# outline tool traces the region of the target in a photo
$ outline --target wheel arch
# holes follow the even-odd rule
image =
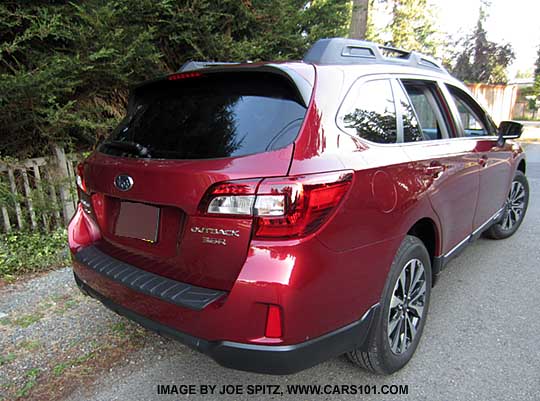
[[[439,265],[438,261],[440,253],[440,248],[441,244],[440,233],[435,221],[428,217],[424,217],[415,222],[410,228],[407,233],[418,238],[423,242],[429,253],[432,267],[433,284],[439,271],[438,265]]]
[[[521,171],[524,175],[526,172],[526,163],[525,159],[521,159],[517,167],[517,170]]]

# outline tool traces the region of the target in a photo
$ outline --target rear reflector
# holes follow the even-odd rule
[[[267,320],[266,324],[265,337],[270,338],[278,338],[282,337],[282,325],[281,310],[279,306],[273,305],[269,305],[268,308]]]
[[[352,170],[292,177],[282,177],[253,180],[231,181],[217,184],[210,189],[200,205],[200,214],[231,217],[238,216],[254,216],[255,235],[256,238],[290,238],[301,237],[315,232],[329,217],[339,204],[348,190],[352,182]]]

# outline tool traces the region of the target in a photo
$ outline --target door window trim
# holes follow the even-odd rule
[[[341,132],[359,141],[375,147],[392,147],[415,146],[422,144],[431,144],[436,143],[441,144],[458,140],[497,140],[497,136],[487,136],[467,137],[460,134],[464,131],[458,116],[457,107],[447,86],[451,86],[467,93],[466,87],[462,87],[461,83],[453,81],[444,77],[410,73],[386,72],[384,73],[362,74],[354,80],[345,93],[338,106],[334,119],[336,126]],[[436,139],[425,139],[421,141],[388,143],[377,143],[351,134],[343,129],[338,119],[345,101],[349,95],[354,85],[380,79],[397,80],[400,85],[400,80],[415,80],[432,82],[436,84],[441,97],[439,100],[445,109],[444,113],[449,135],[448,138]],[[475,101],[486,116],[490,116],[483,107]],[[400,136],[399,127],[398,127],[398,140]],[[398,112],[399,106],[396,109],[396,118]],[[403,130],[401,130],[401,139],[403,136]]]
[[[421,141],[403,142],[403,144],[414,143],[421,143],[445,140],[446,139],[452,139],[449,121],[450,115],[448,115],[446,107],[446,100],[443,95],[439,92],[439,99],[436,99],[434,94],[429,90],[429,96],[426,96],[429,103],[432,108],[437,119],[442,124],[440,128],[441,130],[441,138],[435,139],[427,139],[424,134],[422,128],[422,135],[424,139]],[[417,81],[421,84],[433,85],[436,91],[440,91],[439,85],[437,80],[429,79],[423,79],[419,77],[413,78],[401,78],[400,76],[397,80],[409,102],[409,103],[413,109],[418,122],[420,123],[415,107],[404,85],[403,80],[408,81]]]
[[[382,74],[375,74],[363,75],[354,80],[347,90],[338,107],[335,115],[334,122],[340,131],[356,140],[365,142],[371,146],[392,146],[401,145],[402,143],[398,142],[400,137],[399,121],[398,117],[399,107],[396,106],[393,80],[395,80],[395,76],[384,73]],[[362,86],[370,82],[381,80],[387,80],[390,84],[392,94],[394,101],[394,105],[396,116],[396,142],[392,143],[383,143],[370,141],[370,140],[357,135],[353,135],[345,129],[341,123],[339,118],[342,114],[342,110],[346,102],[352,94],[352,92],[357,85]],[[402,129],[401,131],[401,137],[402,135]]]
[[[474,97],[463,88],[451,82],[440,80],[439,85],[443,94],[446,98],[452,114],[453,121],[457,128],[456,139],[476,140],[480,139],[485,140],[489,139],[497,141],[496,129],[497,125],[494,123],[489,114],[474,98]],[[472,109],[475,115],[480,111],[482,115],[480,118],[480,122],[485,126],[488,131],[491,129],[495,132],[493,135],[471,136],[466,136],[465,132],[453,94],[450,91],[449,87],[451,87],[458,91],[463,93],[473,101],[475,106],[474,108],[469,105],[467,101],[464,101],[467,106]]]

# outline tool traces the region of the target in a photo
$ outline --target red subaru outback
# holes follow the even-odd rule
[[[527,208],[529,194],[524,153],[519,145],[507,139],[520,137],[522,126],[514,122],[502,122],[498,128],[463,86],[433,60],[422,55],[346,39],[327,39],[317,42],[301,62],[218,65],[190,63],[179,72],[133,88],[125,118],[107,140],[78,168],[79,205],[68,231],[76,282],[82,290],[113,310],[153,330],[187,344],[228,367],[265,373],[290,374],[345,352],[356,364],[378,373],[389,374],[405,366],[416,349],[426,321],[432,284],[449,260],[481,234],[500,240],[513,234],[520,226]]]

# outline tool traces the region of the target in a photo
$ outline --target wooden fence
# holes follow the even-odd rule
[[[473,94],[487,109],[494,121],[498,124],[502,121],[512,119],[512,112],[517,99],[518,87],[517,85],[498,85],[490,84],[472,83],[467,85]]]
[[[66,155],[63,148],[55,146],[52,156],[18,161],[0,162],[0,205],[4,232],[29,229],[34,230],[50,231],[66,225],[74,213],[76,196],[75,177],[76,165],[82,156],[72,154]]]

